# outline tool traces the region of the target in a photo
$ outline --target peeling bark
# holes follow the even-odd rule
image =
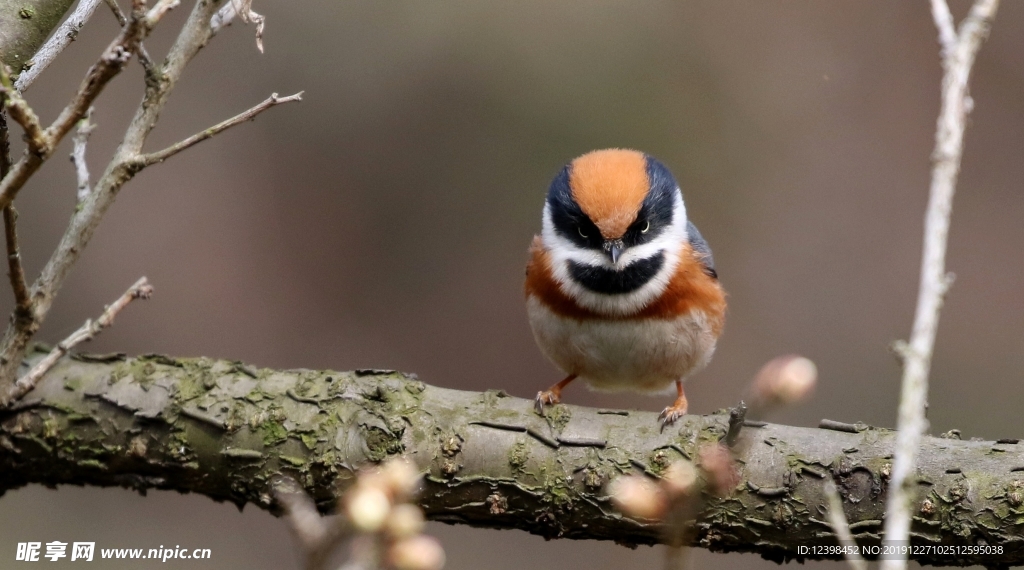
[[[0,0],[0,61],[9,66],[13,74],[19,73],[59,23],[75,0]]]
[[[31,483],[91,485],[198,492],[217,500],[272,508],[270,488],[281,474],[297,479],[324,510],[332,508],[335,491],[351,480],[355,469],[394,454],[406,454],[425,474],[426,486],[420,502],[431,520],[497,528],[515,528],[552,538],[605,539],[631,545],[660,542],[659,525],[620,516],[610,504],[604,484],[622,473],[641,471],[655,477],[677,457],[694,458],[699,445],[720,440],[727,431],[728,413],[686,417],[661,433],[654,413],[555,405],[544,419],[534,412],[532,401],[508,396],[503,391],[465,392],[429,386],[408,375],[392,371],[360,370],[349,372],[256,369],[240,363],[202,358],[79,356],[62,360],[13,410],[0,412],[0,493]],[[799,552],[799,546],[837,544],[826,519],[823,483],[829,475],[836,479],[853,534],[861,545],[879,543],[895,432],[890,430],[835,422],[826,429],[754,424],[744,428],[738,437],[741,483],[729,498],[709,498],[695,523],[694,545],[717,551],[755,552],[774,560],[828,558]],[[1003,566],[1024,564],[1024,448],[1014,440],[968,441],[927,437],[922,444],[912,536],[914,545],[999,545],[1002,555],[941,555],[925,552],[910,557],[929,564]],[[43,357],[33,352],[27,365]]]

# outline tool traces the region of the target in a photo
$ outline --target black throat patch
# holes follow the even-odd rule
[[[569,260],[568,265],[569,272],[572,279],[590,291],[610,295],[631,293],[649,282],[661,269],[664,263],[664,252],[659,252],[655,256],[637,261],[619,270],[582,264]]]

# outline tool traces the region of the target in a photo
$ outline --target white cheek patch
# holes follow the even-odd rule
[[[542,239],[550,254],[552,274],[562,291],[573,299],[582,307],[603,314],[622,316],[638,312],[659,297],[665,290],[679,263],[684,244],[687,239],[687,227],[686,211],[680,194],[677,190],[673,207],[673,222],[651,241],[625,250],[615,265],[603,252],[582,248],[558,234],[554,227],[549,206],[545,204],[543,219]],[[665,260],[660,270],[646,283],[632,292],[621,294],[605,294],[592,291],[584,287],[572,278],[568,269],[570,261],[583,265],[619,270],[635,262],[660,254],[664,254]]]

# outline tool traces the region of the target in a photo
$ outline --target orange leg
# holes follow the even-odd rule
[[[677,393],[677,397],[672,405],[663,410],[659,417],[663,425],[670,425],[685,414],[688,408],[688,402],[684,392],[682,381],[676,381]]]
[[[545,405],[551,405],[560,403],[561,399],[561,391],[570,383],[577,378],[577,374],[570,374],[566,378],[554,385],[549,390],[538,392],[535,402],[535,406],[538,413],[543,415],[543,409]]]

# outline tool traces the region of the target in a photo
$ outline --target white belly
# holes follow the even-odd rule
[[[566,318],[552,312],[531,296],[527,301],[528,316],[536,340],[543,353],[567,374],[576,374],[595,389],[611,391],[626,390],[648,392],[670,389],[675,380],[682,380],[705,367],[713,354],[716,340],[704,312],[696,311],[674,319],[603,320]]]

